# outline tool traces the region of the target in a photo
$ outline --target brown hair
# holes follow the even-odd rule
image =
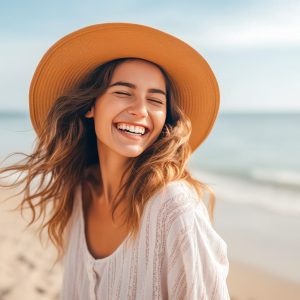
[[[0,186],[13,187],[26,181],[24,188],[19,194],[25,192],[23,200],[16,209],[23,210],[26,203],[32,211],[32,217],[29,226],[38,220],[42,214],[45,218],[47,205],[52,204],[50,217],[40,225],[40,235],[45,227],[48,231],[48,236],[56,247],[58,252],[57,260],[61,259],[64,252],[64,233],[72,213],[75,188],[83,179],[94,185],[101,185],[101,179],[92,172],[85,172],[99,166],[99,163],[94,125],[94,120],[84,116],[95,103],[96,99],[104,93],[109,85],[115,68],[123,62],[140,58],[127,57],[113,60],[100,65],[84,77],[79,84],[70,91],[56,100],[49,111],[42,128],[40,136],[36,138],[35,147],[32,154],[28,155],[24,153],[25,158],[10,166],[0,169],[0,174],[8,171],[27,172],[27,176],[18,182]],[[178,95],[175,85],[164,69],[155,64],[161,71],[166,81],[167,95],[167,116],[165,124],[157,140],[135,159],[131,160],[122,178],[127,174],[129,179],[123,184],[112,203],[112,218],[117,207],[126,196],[129,204],[124,212],[126,223],[131,229],[131,236],[136,237],[144,207],[150,197],[169,182],[180,179],[184,179],[196,189],[200,201],[202,201],[204,189],[208,190],[210,195],[209,215],[212,222],[215,198],[214,193],[209,186],[193,178],[186,167],[191,154],[191,149],[188,142],[191,132],[191,123],[188,117],[177,103]],[[40,178],[36,192],[31,193],[30,186],[35,178]],[[39,209],[39,216],[35,215]]]

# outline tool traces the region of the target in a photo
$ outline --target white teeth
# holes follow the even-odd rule
[[[117,123],[117,128],[119,129],[126,130],[130,131],[134,133],[143,134],[145,133],[145,129],[144,127],[138,126],[128,125],[123,123],[119,123],[118,125]]]

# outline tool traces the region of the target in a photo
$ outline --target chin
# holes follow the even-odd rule
[[[139,149],[132,149],[124,148],[126,149],[122,148],[124,149],[115,149],[115,153],[116,152],[120,155],[126,157],[137,157],[141,155],[145,150],[146,149],[137,148]]]
[[[131,150],[125,151],[124,150],[120,153],[119,151],[119,154],[125,157],[132,158],[140,156],[145,150],[144,148],[143,150],[137,151],[129,151]]]

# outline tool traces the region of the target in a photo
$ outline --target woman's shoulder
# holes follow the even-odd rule
[[[196,192],[192,186],[185,180],[177,180],[169,182],[156,193],[152,197],[149,202],[151,214],[153,216],[157,215],[159,217],[164,219],[169,224],[173,222],[178,216],[183,215],[196,209],[197,204],[200,200]]]
[[[182,205],[184,206],[188,204],[191,205],[195,205],[199,199],[198,195],[195,190],[195,189],[190,183],[183,179],[179,179],[181,180],[177,180],[169,182],[160,190],[159,195],[158,195],[162,203],[168,202],[169,205],[176,205],[174,206]]]
[[[227,244],[215,229],[210,219],[207,207],[203,199],[199,197],[194,187],[184,180],[180,180],[169,185],[167,189],[170,195],[175,196],[168,198],[170,210],[168,220],[170,220],[170,233],[169,238],[176,240],[179,235],[189,236],[190,235],[199,241],[203,239],[210,243],[215,252],[221,251],[223,253],[227,253]]]
[[[170,182],[163,188],[160,191],[154,199],[153,199],[156,204],[152,205],[154,209],[164,214],[164,219],[170,224],[177,223],[179,227],[186,228],[193,226],[195,226],[195,222],[204,226],[204,222],[207,226],[211,226],[210,218],[208,212],[208,210],[203,198],[200,198],[194,186],[184,179],[174,181]]]

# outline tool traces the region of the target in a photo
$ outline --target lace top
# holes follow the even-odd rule
[[[222,300],[230,299],[227,287],[226,279],[229,271],[229,264],[227,256],[227,245],[211,225],[205,204],[199,200],[195,190],[184,180],[169,182],[166,187],[155,194],[147,203],[143,212],[137,240],[133,243],[129,243],[128,236],[112,254],[100,259],[95,259],[88,250],[85,234],[82,202],[81,185],[76,186],[74,209],[66,233],[66,250],[63,262],[64,268],[63,281],[60,299],[84,300],[145,299],[181,299],[193,299]]]

